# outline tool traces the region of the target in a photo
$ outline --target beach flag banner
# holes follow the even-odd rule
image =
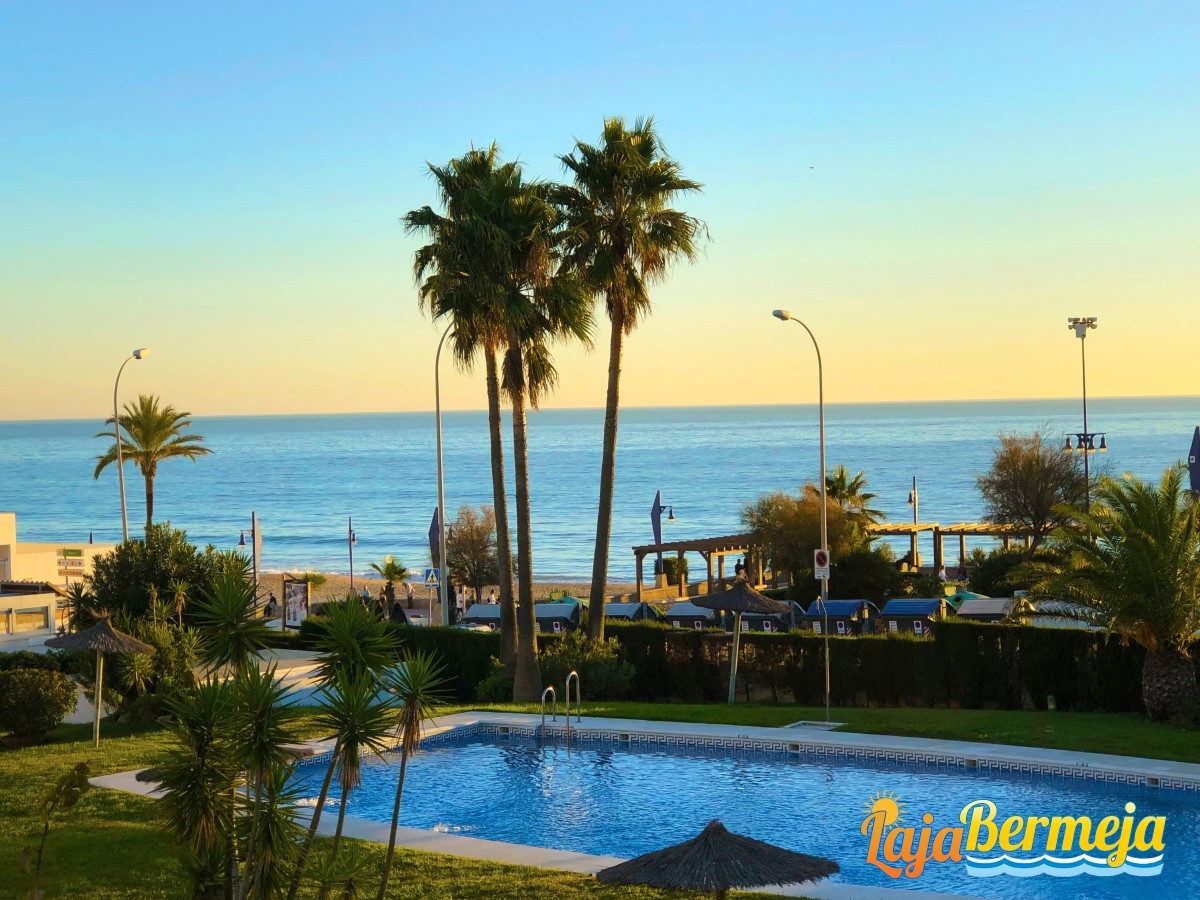
[[[435,507],[428,533],[428,537],[430,552],[430,557],[435,563],[440,557],[440,522],[438,510]]]
[[[440,582],[439,575],[439,570],[436,568],[428,568],[424,570],[424,584],[428,587],[438,587]]]
[[[814,552],[814,578],[818,580],[827,580],[830,576],[830,556],[828,551],[823,549],[816,549]]]
[[[1192,492],[1196,495],[1200,495],[1200,425],[1194,431],[1188,459],[1188,466],[1190,486]]]

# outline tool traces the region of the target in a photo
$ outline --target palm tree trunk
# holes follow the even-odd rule
[[[624,331],[624,320],[619,304],[613,304],[610,340],[610,352],[604,426],[600,488],[588,622],[588,634],[591,639],[600,640],[604,639],[604,605],[607,587],[607,575],[615,476],[615,459],[618,425],[619,393]]]
[[[306,836],[300,849],[293,873],[286,900],[295,900],[309,853],[317,832],[321,816],[331,785],[340,749],[335,746],[327,771],[324,778]]]
[[[531,518],[529,488],[527,428],[524,392],[520,390],[512,392],[512,414],[517,513],[518,562],[517,585],[519,593],[519,603],[517,611],[518,641],[513,698],[515,702],[535,702],[541,694],[541,684],[536,637],[536,622],[532,592]],[[509,352],[515,354],[515,366],[522,365],[520,346]]]
[[[146,523],[144,527],[148,530],[152,523],[154,503],[154,481],[156,472],[153,468],[144,472],[145,488]]]
[[[501,606],[500,628],[501,638],[500,658],[509,674],[514,674],[518,642],[513,587],[512,556],[503,454],[499,374],[494,352],[489,349],[485,351],[493,493],[493,503],[496,521],[496,535],[499,581],[499,598]]]
[[[260,811],[262,800],[262,780],[257,778],[254,790],[254,804],[251,819],[251,824],[244,862],[244,872],[238,895],[241,900],[245,900],[249,893],[251,885],[255,850],[259,826]]]
[[[1168,720],[1176,716],[1183,708],[1200,700],[1198,693],[1195,667],[1188,655],[1176,649],[1162,649],[1155,651],[1147,650],[1142,673],[1143,698],[1148,716],[1155,720]]]
[[[384,900],[391,867],[393,861],[402,795],[405,779],[408,756],[408,750],[402,750],[400,770],[391,823],[389,841],[384,863],[379,891],[376,900]]]
[[[346,810],[350,792],[350,788],[343,791],[339,806],[339,811],[331,853],[332,856],[336,857],[340,844]]]

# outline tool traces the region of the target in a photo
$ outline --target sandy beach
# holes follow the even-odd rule
[[[343,599],[351,588],[349,575],[326,575],[326,583],[312,590],[312,602],[322,602],[332,599]],[[569,596],[586,597],[590,591],[590,584],[586,582],[534,582],[534,600],[548,599],[552,591],[565,591]],[[282,583],[284,575],[280,573],[268,573],[259,576],[260,593],[274,592],[277,598],[282,599]],[[368,576],[356,575],[354,579],[354,590],[359,591],[366,585],[374,597],[385,583],[368,569]],[[418,581],[410,580],[414,590],[414,608],[427,606],[430,590]],[[635,584],[610,582],[608,586],[610,595],[628,594],[635,590]],[[397,596],[404,598],[404,589],[397,585]],[[495,586],[486,586],[484,598],[488,589]]]

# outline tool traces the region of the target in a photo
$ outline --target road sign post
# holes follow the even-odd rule
[[[817,580],[828,580],[830,577],[830,556],[828,551],[823,549],[816,549],[814,552],[814,578]]]

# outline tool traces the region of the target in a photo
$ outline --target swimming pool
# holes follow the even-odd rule
[[[410,761],[401,816],[403,825],[486,839],[593,854],[630,857],[694,836],[711,818],[720,818],[730,829],[795,850],[838,860],[843,882],[1017,900],[1040,898],[1071,900],[1200,896],[1200,871],[1193,865],[1200,842],[1200,793],[1039,775],[868,761],[740,749],[624,745],[612,742],[577,741],[569,755],[560,738],[547,744],[524,736],[468,729],[441,739]],[[1165,816],[1165,845],[1160,876],[1122,874],[1109,877],[972,877],[965,862],[929,863],[918,879],[894,879],[867,862],[868,838],[859,833],[871,796],[894,794],[906,811],[902,823],[920,826],[922,814],[931,814],[938,826],[957,823],[961,808],[976,798],[993,801],[1005,816],[1122,816],[1127,803],[1135,803],[1138,816]],[[363,784],[351,797],[347,814],[378,822],[390,821],[397,767],[374,760],[365,766]],[[301,788],[315,798],[324,769],[319,759],[301,768]],[[1025,859],[1038,853],[1012,854]]]

